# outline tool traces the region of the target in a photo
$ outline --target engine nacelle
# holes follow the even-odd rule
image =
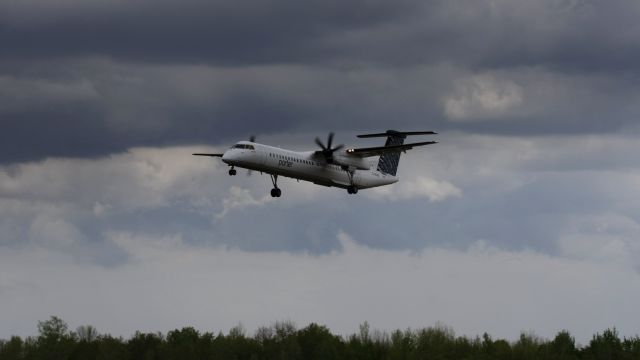
[[[371,164],[364,158],[351,155],[347,155],[346,153],[337,153],[337,152],[333,154],[333,163],[337,165],[351,167],[349,168],[354,168],[360,170],[368,170],[371,168]]]

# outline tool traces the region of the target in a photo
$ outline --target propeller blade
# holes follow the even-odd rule
[[[334,133],[332,132],[330,132],[328,136],[327,147],[327,149],[331,149],[332,148],[332,144],[334,136]]]
[[[316,137],[315,142],[320,148],[322,148],[323,151],[327,150],[327,149],[322,142],[318,137]]]
[[[255,135],[251,135],[249,139],[250,142],[255,142],[256,138],[256,137]]]

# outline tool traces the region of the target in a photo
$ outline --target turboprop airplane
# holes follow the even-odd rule
[[[280,197],[282,192],[277,183],[278,175],[311,182],[322,186],[345,188],[349,194],[356,194],[358,190],[393,184],[399,180],[396,175],[401,153],[416,147],[438,143],[434,141],[420,142],[404,144],[405,137],[413,135],[432,135],[437,133],[430,131],[403,132],[391,130],[385,132],[359,135],[358,138],[369,138],[386,137],[385,146],[361,148],[348,148],[343,150],[344,145],[333,146],[334,133],[329,133],[326,145],[317,137],[314,141],[322,150],[298,152],[257,143],[253,136],[247,141],[240,141],[223,153],[193,153],[197,156],[220,157],[223,162],[230,166],[229,175],[233,176],[237,174],[236,167],[269,174],[273,185],[271,197]],[[366,158],[379,156],[377,163]]]

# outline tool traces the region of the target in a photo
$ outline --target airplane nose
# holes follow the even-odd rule
[[[238,165],[238,164],[242,159],[242,154],[241,154],[236,151],[232,149],[225,152],[222,157],[222,161],[230,165]]]

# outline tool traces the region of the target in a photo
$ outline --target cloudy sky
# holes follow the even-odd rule
[[[400,0],[313,1],[97,0],[0,0],[0,329],[0,337],[35,334],[37,321],[57,314],[73,327],[90,323],[104,333],[128,336],[136,330],[163,332],[189,324],[205,331],[225,331],[240,323],[249,331],[278,320],[291,320],[302,326],[316,321],[341,334],[353,333],[364,320],[381,330],[448,324],[459,334],[476,335],[484,332],[514,340],[522,330],[548,338],[567,328],[584,344],[593,333],[615,325],[623,335],[640,334],[637,305],[640,301],[640,128],[640,3],[633,0]],[[353,145],[377,145],[376,139],[358,140],[356,133],[387,130],[436,130],[440,144],[403,155],[399,171],[401,183],[348,196],[345,191],[282,179],[283,198],[269,198],[270,178],[258,175],[229,177],[220,161],[189,156],[193,151],[221,151],[236,141],[256,134],[261,142],[301,150],[314,150],[313,139],[335,130],[337,141]]]

